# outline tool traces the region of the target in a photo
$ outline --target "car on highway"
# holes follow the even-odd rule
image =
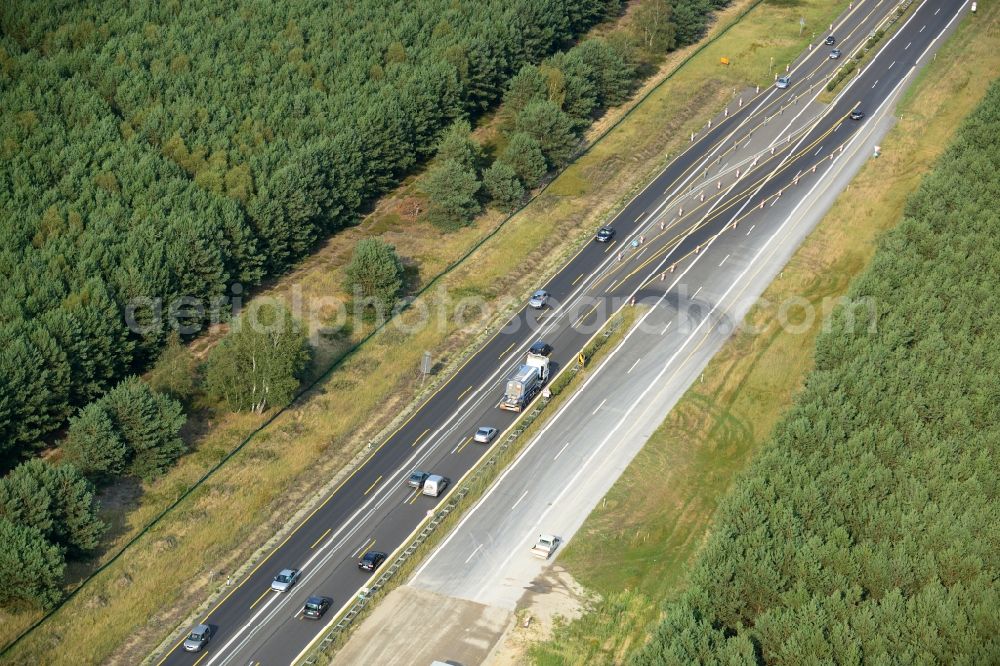
[[[373,572],[386,560],[388,556],[385,552],[372,550],[367,552],[358,562],[358,568],[365,571]]]
[[[611,241],[615,237],[616,231],[613,227],[601,227],[596,234],[594,240],[603,243]]]
[[[830,60],[831,59],[838,59],[842,56],[842,51],[839,49],[832,49],[829,55]]]
[[[210,641],[213,631],[210,625],[204,624],[198,624],[191,632],[183,643],[183,650],[190,652],[198,652],[203,649],[206,644]]]
[[[321,596],[310,596],[306,601],[303,607],[302,613],[304,617],[312,619],[318,619],[323,616],[332,604],[332,599]]]
[[[531,297],[528,302],[529,306],[536,309],[540,309],[545,307],[551,294],[543,290],[537,290]]]
[[[271,584],[271,589],[280,592],[285,592],[292,588],[297,582],[301,574],[300,570],[296,569],[283,569],[273,580]]]
[[[553,347],[547,343],[541,340],[538,340],[529,348],[529,352],[533,354],[547,357],[553,352]]]
[[[790,83],[790,77],[784,76],[777,79],[775,84],[776,88],[781,89],[785,89],[789,87]]]
[[[433,474],[427,477],[422,490],[423,495],[434,497],[440,496],[446,489],[450,482],[449,478],[439,475]]]
[[[835,36],[831,35],[830,35],[826,37],[825,41],[825,45],[834,45],[836,42]]]
[[[483,426],[478,428],[473,437],[474,441],[481,443],[489,443],[497,435],[497,429],[493,427]]]
[[[429,475],[428,473],[418,470],[414,470],[409,477],[407,481],[407,485],[417,489],[421,489]]]
[[[860,120],[864,118],[866,114],[862,110],[858,109],[853,109],[850,114],[850,118],[853,120]]]

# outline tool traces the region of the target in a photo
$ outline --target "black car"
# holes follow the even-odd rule
[[[836,43],[836,39],[832,34],[825,39],[825,44],[828,45],[832,45]]]
[[[850,118],[853,120],[859,120],[863,119],[865,115],[863,111],[859,109],[853,109],[850,114]]]
[[[367,571],[375,571],[385,560],[389,556],[385,553],[380,551],[369,551],[359,560],[358,565],[359,569]]]
[[[611,241],[614,237],[616,233],[615,229],[610,227],[601,227],[595,236],[595,240],[602,243]]]
[[[319,596],[310,596],[306,601],[302,610],[303,617],[315,619],[322,617],[329,608],[332,602],[331,598]]]
[[[554,347],[543,341],[539,340],[532,345],[529,349],[530,353],[548,357],[552,352]]]

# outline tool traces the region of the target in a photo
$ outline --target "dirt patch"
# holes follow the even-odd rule
[[[554,565],[533,582],[518,604],[519,609],[484,664],[491,666],[518,666],[530,663],[529,650],[532,644],[549,639],[556,624],[571,621],[581,616],[584,611],[594,600],[562,566]]]

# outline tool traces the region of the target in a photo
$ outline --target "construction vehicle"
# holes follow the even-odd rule
[[[502,409],[518,412],[522,411],[538,393],[549,377],[549,360],[546,356],[529,352],[524,363],[509,377],[506,386],[506,391],[503,399],[498,406]]]

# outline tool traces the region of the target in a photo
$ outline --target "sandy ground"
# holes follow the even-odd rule
[[[425,666],[435,660],[444,661],[455,666],[472,666],[484,663],[498,638],[513,619],[513,612],[465,600],[452,598],[425,590],[403,586],[391,592],[375,609],[370,617],[360,626],[334,660],[334,664],[377,664],[381,666]]]

